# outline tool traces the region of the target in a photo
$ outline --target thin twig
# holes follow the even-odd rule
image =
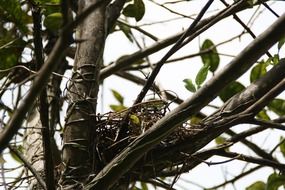
[[[196,18],[191,24],[189,27],[175,44],[166,54],[166,55],[162,57],[160,61],[159,61],[149,77],[146,83],[141,91],[137,97],[134,103],[135,104],[139,103],[142,101],[149,89],[152,85],[155,79],[161,68],[167,59],[180,49],[183,42],[193,31],[193,30],[206,12],[210,6],[212,4],[213,0],[209,0],[206,4],[202,9]]]

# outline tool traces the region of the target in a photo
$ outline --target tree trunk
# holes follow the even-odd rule
[[[84,183],[91,173],[96,172],[96,168],[94,168],[95,162],[93,154],[92,145],[94,141],[94,134],[95,130],[97,97],[99,86],[99,73],[102,61],[102,55],[104,47],[106,31],[105,20],[106,5],[105,4],[93,11],[79,26],[76,37],[76,41],[78,41],[72,78],[68,90],[68,96],[69,104],[66,117],[66,120],[63,137],[64,142],[63,147],[63,162],[65,169],[61,179],[61,184],[64,189],[81,189]],[[80,1],[79,0],[78,13],[79,14],[86,8],[92,4],[97,2],[98,0],[84,0]]]
[[[40,175],[40,176],[44,178],[44,155],[42,143],[42,137],[41,130],[42,126],[41,124],[39,111],[37,109],[33,109],[29,115],[27,122],[27,129],[25,134],[24,143],[24,155],[26,155],[27,162],[31,163],[31,164]],[[43,189],[35,178],[33,176],[29,182],[29,189],[34,190],[38,190]],[[31,174],[28,169],[27,172],[27,176],[28,176],[32,175]]]

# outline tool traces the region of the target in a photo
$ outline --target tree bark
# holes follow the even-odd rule
[[[95,133],[96,111],[97,97],[99,86],[99,73],[101,66],[106,33],[106,20],[105,16],[106,10],[106,4],[104,4],[95,10],[79,25],[76,37],[76,41],[80,41],[77,46],[72,78],[68,90],[68,98],[69,102],[63,136],[64,143],[63,146],[63,162],[65,169],[61,179],[61,184],[63,189],[81,189],[88,176],[94,171],[96,171],[95,165],[96,161],[93,155],[94,131]],[[78,14],[82,13],[87,8],[92,4],[99,2],[99,0],[80,0],[78,6]]]

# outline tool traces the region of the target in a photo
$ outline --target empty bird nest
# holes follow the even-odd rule
[[[130,143],[137,137],[142,134],[155,124],[159,120],[166,115],[169,110],[170,103],[162,100],[152,100],[135,105],[130,108],[117,112],[111,112],[101,115],[97,115],[96,135],[95,146],[97,154],[99,158],[104,164],[109,162],[112,158]],[[168,137],[161,142],[161,145],[166,146],[183,139],[187,136],[189,130],[189,126],[188,122],[178,126],[176,130]],[[127,124],[127,134],[124,138],[120,138],[119,134],[123,124]]]

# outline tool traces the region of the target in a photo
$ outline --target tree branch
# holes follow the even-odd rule
[[[112,185],[116,181],[123,175],[147,152],[155,145],[174,131],[177,125],[187,120],[191,116],[197,112],[217,96],[221,89],[247,71],[258,59],[261,56],[275,43],[284,35],[283,31],[285,30],[285,13],[278,20],[269,27],[264,33],[259,36],[251,43],[220,72],[218,73],[209,81],[196,92],[193,96],[188,99],[178,107],[172,111],[166,116],[160,120],[153,126],[143,134],[138,137],[116,157],[84,188],[89,189],[99,189],[105,185],[108,184]],[[211,138],[207,138],[198,142],[188,145],[192,147],[190,152],[196,151],[209,142],[213,137]],[[206,131],[211,128],[209,131],[213,132],[217,130],[221,132],[228,128],[227,123],[225,123],[225,127],[217,128],[212,125],[208,126]],[[273,86],[279,80],[275,78],[274,80],[270,80],[268,87]],[[191,139],[194,139],[200,135],[197,134],[193,134]],[[280,65],[285,66],[285,63],[276,65],[276,66]],[[244,119],[241,115],[241,118],[236,119]],[[219,134],[215,133],[214,137]],[[281,75],[285,75],[284,71]]]
[[[241,161],[243,161],[251,163],[258,164],[262,166],[267,166],[280,170],[282,172],[284,172],[285,164],[278,163],[278,162],[266,159],[251,157],[253,156],[248,156],[241,154],[233,152],[220,151],[215,154],[217,155],[230,158],[235,158]]]

